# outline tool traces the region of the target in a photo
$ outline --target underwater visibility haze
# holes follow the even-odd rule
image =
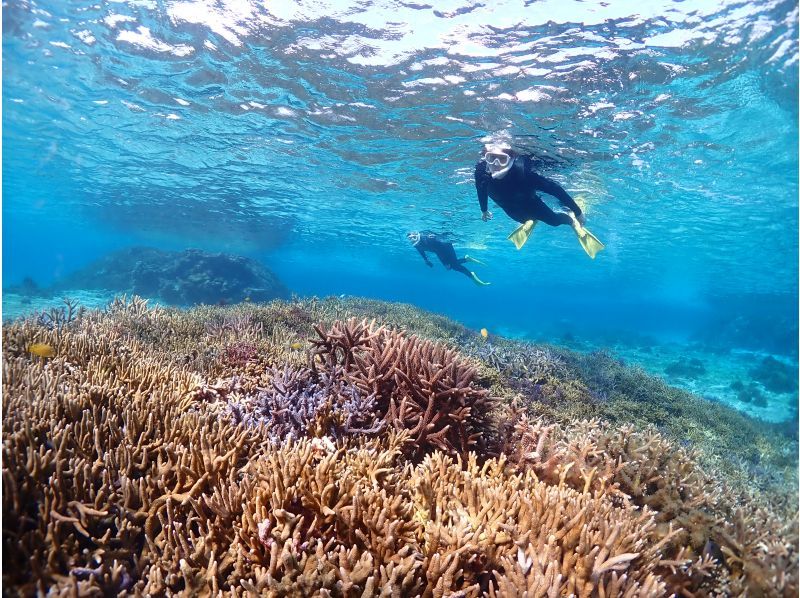
[[[115,594],[378,595],[383,587],[407,595],[519,595],[547,588],[560,595],[797,595],[798,226],[798,2],[733,0],[414,2],[401,0],[286,2],[243,0],[10,0],[3,3],[2,315],[3,319],[3,581],[19,595],[76,588]],[[507,238],[519,224],[489,198],[493,219],[482,219],[473,173],[485,143],[508,143],[585,208],[586,226],[605,246],[590,260],[570,227],[538,224],[521,250]],[[484,286],[419,254],[406,235],[422,230],[446,235]],[[548,529],[540,516],[557,511],[570,516]],[[473,513],[468,493],[495,505]]]

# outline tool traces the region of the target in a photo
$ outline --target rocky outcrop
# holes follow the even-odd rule
[[[194,249],[178,252],[171,252],[148,248],[129,248],[109,255],[71,275],[58,283],[56,289],[60,291],[75,289],[103,289],[155,298],[167,303],[177,305],[236,303],[246,300],[263,301],[279,298],[288,298],[290,292],[271,270],[250,258],[220,253],[211,253]]]

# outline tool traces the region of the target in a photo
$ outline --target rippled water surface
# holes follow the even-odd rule
[[[656,327],[663,311],[672,323],[697,304],[713,311],[720,297],[767,295],[794,298],[797,293],[797,129],[797,2],[669,1],[570,2],[558,0],[519,2],[297,2],[126,0],[106,2],[9,0],[3,4],[3,282],[31,276],[45,284],[113,249],[134,244],[227,251],[262,258],[298,293],[355,293],[412,301],[469,321],[529,331],[564,320],[577,327],[646,322]],[[533,241],[518,253],[505,238],[516,225],[496,208],[494,221],[482,223],[471,176],[482,137],[508,135],[549,160],[548,174],[589,202],[589,226],[608,246],[594,263],[583,255],[570,230],[538,228]],[[480,253],[490,288],[478,289],[457,275],[427,270],[405,240],[404,232],[424,228],[452,230],[459,248]]]

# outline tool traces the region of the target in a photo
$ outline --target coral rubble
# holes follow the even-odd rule
[[[708,459],[705,445],[683,448],[664,419],[646,424],[651,411],[640,409],[634,423],[622,424],[616,410],[634,393],[663,392],[608,361],[603,372],[553,348],[471,345],[474,333],[408,307],[355,300],[298,301],[181,310],[148,307],[143,300],[120,298],[103,311],[76,311],[63,318],[22,320],[3,327],[3,583],[7,595],[525,596],[640,596],[797,595],[797,488],[766,495]],[[36,342],[53,347],[53,357],[33,355],[26,349]]]

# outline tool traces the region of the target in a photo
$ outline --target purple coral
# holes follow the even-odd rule
[[[244,405],[231,405],[232,411],[246,422],[255,425],[262,423],[267,426],[270,436],[277,440],[313,436],[330,436],[337,439],[349,435],[378,433],[382,427],[374,410],[375,396],[365,396],[354,386],[345,381],[339,372],[314,372],[307,368],[296,369],[288,366],[282,369],[269,370],[270,383],[253,396],[245,397]]]

